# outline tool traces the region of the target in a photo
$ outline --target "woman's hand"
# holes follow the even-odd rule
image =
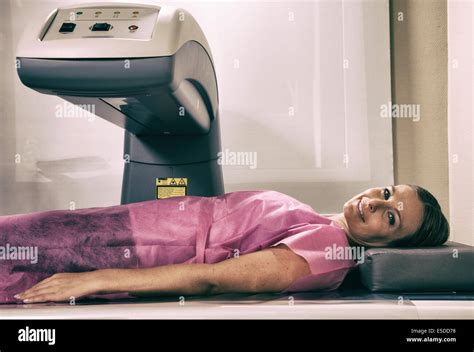
[[[100,292],[101,291],[102,281],[100,271],[92,271],[94,272],[72,273],[58,273],[44,280],[27,290],[14,297],[21,300],[25,303],[37,303],[51,301],[56,301],[54,302],[75,300],[81,297]]]

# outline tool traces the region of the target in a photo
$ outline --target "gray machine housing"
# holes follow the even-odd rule
[[[94,106],[94,114],[125,129],[124,148],[125,163],[122,190],[122,204],[156,199],[156,178],[188,178],[187,195],[214,196],[224,193],[222,169],[218,161],[218,154],[221,148],[218,103],[218,88],[214,67],[207,43],[198,43],[200,29],[187,12],[188,20],[194,27],[187,40],[181,38],[176,45],[176,51],[162,55],[162,48],[157,49],[158,56],[153,56],[153,52],[149,47],[160,33],[155,32],[147,44],[141,37],[136,45],[143,45],[146,50],[133,52],[127,57],[112,57],[89,53],[91,57],[57,57],[57,51],[50,50],[52,56],[48,56],[47,47],[40,57],[30,57],[25,49],[19,50],[18,61],[18,74],[23,84],[43,94],[56,95],[80,107]],[[58,45],[57,41],[63,41],[65,46],[77,44],[78,39],[86,49],[89,42],[94,48],[100,40],[105,45],[126,45],[127,41],[114,38],[69,38],[51,40],[52,44]],[[75,12],[85,9],[123,9],[134,11],[138,5],[108,4],[74,6],[66,11]],[[167,9],[163,18],[176,26],[176,14],[182,14],[184,10]],[[45,25],[53,27],[58,10],[52,14]],[[158,7],[157,24],[164,8]],[[44,39],[49,30],[42,29]],[[78,26],[85,27],[83,23],[77,22]],[[101,21],[114,22],[106,18]],[[131,23],[137,23],[135,18]]]

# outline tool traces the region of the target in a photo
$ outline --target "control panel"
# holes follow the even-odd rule
[[[126,39],[151,40],[159,12],[157,8],[127,7],[100,7],[60,9],[51,23],[45,34],[41,40],[45,41],[78,38],[117,38]]]

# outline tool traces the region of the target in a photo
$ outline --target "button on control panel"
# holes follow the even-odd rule
[[[96,23],[91,27],[91,31],[109,31],[111,28],[112,27],[111,24],[107,23]]]
[[[74,23],[68,23],[66,22],[62,24],[59,30],[60,33],[69,33],[73,32],[76,26],[76,24]]]

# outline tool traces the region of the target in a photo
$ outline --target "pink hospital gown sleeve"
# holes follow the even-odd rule
[[[337,289],[344,279],[349,270],[355,266],[355,261],[350,258],[343,259],[336,253],[345,250],[349,245],[346,235],[342,229],[333,225],[317,224],[302,224],[302,225],[289,230],[290,235],[273,246],[284,244],[296,254],[305,259],[309,266],[311,273],[294,281],[284,292],[319,291],[333,290]]]

